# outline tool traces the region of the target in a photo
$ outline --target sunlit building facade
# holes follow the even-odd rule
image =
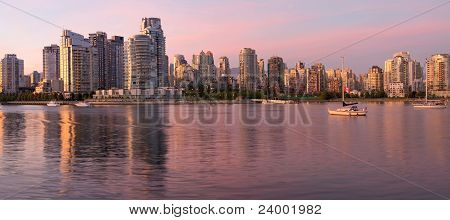
[[[405,87],[404,89],[405,93],[411,92],[413,91],[417,91],[419,86],[415,86],[417,81],[421,81],[423,73],[420,62],[412,59],[409,52],[401,52],[394,54],[392,59],[385,60],[385,66],[383,80],[384,88],[386,92],[388,92],[390,83],[394,83],[397,85],[402,82]]]
[[[60,50],[58,45],[53,45],[45,47],[44,46],[43,53],[43,74],[42,78],[45,80],[56,80],[60,79]]]
[[[326,86],[327,84],[325,67],[322,63],[319,63],[312,65],[307,74],[308,74],[307,78],[307,93],[308,93],[312,94],[321,92],[326,90]]]
[[[185,55],[177,54],[173,56],[173,73],[175,86],[179,86],[181,81],[183,81],[184,77],[184,68],[181,66],[187,64],[187,62],[184,56]]]
[[[239,85],[241,90],[254,91],[258,90],[258,62],[257,55],[255,50],[250,48],[244,48],[240,51],[239,60],[240,69],[239,76]]]
[[[232,79],[231,72],[229,58],[224,56],[219,58],[218,73],[218,82],[219,86],[218,87],[222,90],[229,88],[231,85],[232,87]]]
[[[150,36],[146,35],[134,35],[128,39],[125,43],[124,49],[125,61],[125,71],[124,88],[129,90],[134,89],[149,89],[156,88],[158,84],[158,75],[156,54],[156,48]]]
[[[96,59],[97,53],[94,48],[91,48],[90,42],[81,35],[70,31],[71,30],[64,30],[61,41],[60,50],[60,72],[64,85],[64,92],[81,93],[88,93],[95,90],[96,86],[91,84],[96,81],[97,72],[95,72],[96,68]]]
[[[34,86],[38,85],[41,81],[41,73],[40,73],[37,71],[33,71],[30,75],[31,84]]]
[[[20,80],[24,74],[24,61],[20,59],[14,54],[7,54],[0,62],[0,93],[15,93],[19,92]]]
[[[450,88],[450,75],[449,71],[450,65],[450,59],[449,54],[435,54],[427,59],[426,64],[426,74],[427,78],[426,80],[428,91],[432,94],[439,96],[444,96],[448,97]]]
[[[166,54],[166,39],[162,27],[161,18],[142,18],[141,25],[141,34],[144,34],[150,36],[153,42],[155,53],[156,59],[157,79],[158,77],[157,86],[159,87],[168,86],[169,84],[168,58]]]
[[[384,90],[384,86],[383,71],[380,67],[377,66],[373,66],[369,71],[367,77],[367,90],[370,91],[382,91]]]
[[[281,92],[284,92],[285,84],[285,65],[282,58],[281,57],[273,56],[275,57],[271,57],[268,61],[268,77],[269,83],[268,81],[269,91],[272,93],[276,93],[273,95],[275,95]]]

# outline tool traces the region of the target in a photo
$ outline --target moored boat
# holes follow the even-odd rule
[[[47,106],[50,107],[57,107],[61,105],[55,101],[49,101],[51,102],[47,103]]]
[[[440,101],[438,102],[426,102],[421,104],[417,104],[413,105],[414,108],[419,109],[445,109],[446,107],[445,103]]]
[[[288,104],[293,103],[289,100],[264,100],[263,99],[262,104]]]
[[[328,111],[330,115],[347,116],[366,116],[368,112],[367,108],[360,109],[356,106],[352,106],[350,107],[346,107],[335,110],[332,110],[328,109]]]
[[[345,100],[345,90],[343,82],[342,84],[342,101],[343,107],[335,110],[332,110],[328,109],[328,111],[329,115],[344,116],[366,116],[368,112],[368,111],[367,107],[361,109],[356,105],[359,103],[346,103]],[[344,68],[344,57],[342,57],[342,71]]]
[[[428,83],[424,83],[426,84],[425,92],[426,91],[425,97],[425,101],[424,103],[414,104],[413,105],[414,108],[417,109],[444,109],[446,108],[446,104],[445,101],[428,101]]]
[[[78,102],[74,104],[75,106],[80,107],[90,107],[90,104],[86,102]]]

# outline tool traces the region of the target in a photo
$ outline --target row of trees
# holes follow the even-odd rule
[[[301,100],[315,99],[324,100],[338,99],[341,98],[341,93],[324,91],[319,93],[311,94],[300,93],[294,94],[279,94],[275,96],[271,93],[260,91],[244,91],[233,88],[227,88],[216,90],[202,84],[198,84],[195,88],[192,84],[184,91],[184,97],[189,100],[225,100],[248,99],[263,99],[270,98],[268,99]],[[23,92],[15,94],[8,94],[0,93],[0,102],[17,101],[48,101],[52,100],[63,101],[81,101],[87,99],[92,98],[93,94],[75,94],[73,93],[65,96],[61,93],[44,93]],[[346,98],[386,98],[387,94],[383,91],[367,91],[360,94],[350,94],[346,93]],[[423,92],[419,93],[413,92],[408,94],[407,98],[425,98],[425,93]]]
[[[49,101],[53,100],[62,101],[81,101],[92,97],[92,94],[73,94],[75,93],[70,94],[65,97],[62,93],[40,93],[26,92],[22,92],[20,93],[1,93],[0,96],[0,101],[2,102],[15,101]]]

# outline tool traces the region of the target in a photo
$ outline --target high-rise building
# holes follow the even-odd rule
[[[40,73],[37,71],[33,71],[30,75],[31,84],[35,86],[39,84],[41,81],[41,73]]]
[[[158,85],[157,86],[161,87],[169,85],[168,68],[168,58],[166,55],[166,39],[162,27],[160,18],[143,18],[141,24],[141,33],[150,36],[152,41],[154,41],[157,66]]]
[[[258,86],[258,77],[259,79],[258,72],[257,55],[255,50],[250,48],[243,48],[240,52],[239,61],[240,65],[239,80],[240,89],[243,90],[253,91],[257,90]]]
[[[407,83],[409,92],[417,92],[421,90],[423,79],[423,69],[420,63],[421,62],[419,62],[415,60],[410,60],[408,63],[408,74],[407,78],[408,82]]]
[[[29,75],[23,75],[19,83],[21,85],[18,87],[24,87],[28,88],[32,87],[31,82],[31,76]]]
[[[100,89],[106,89],[107,87],[107,83],[106,83],[109,77],[108,75],[109,73],[108,65],[109,51],[108,45],[107,34],[103,32],[97,32],[93,34],[89,34],[89,40],[92,48],[94,48],[97,52],[96,61],[95,61],[97,65],[95,66],[96,70],[97,76],[95,76],[96,82],[91,82],[98,88],[94,88],[95,90]]]
[[[124,38],[120,36],[114,36],[108,40],[108,58],[107,62],[108,66],[107,68],[109,71],[106,75],[106,85],[105,85],[107,89],[117,88],[122,89],[124,86],[124,68],[125,70],[124,63]]]
[[[212,52],[209,51],[206,53],[202,51],[199,55],[193,55],[192,66],[195,69],[199,71],[200,77],[200,81],[204,84],[210,86],[214,85],[213,84],[216,80],[216,67],[214,64],[214,58]]]
[[[275,93],[274,95],[276,95],[279,93],[284,91],[285,85],[285,69],[286,67],[281,57],[273,56],[275,57],[271,57],[268,61],[268,81],[269,91]]]
[[[308,71],[306,67],[305,66],[304,62],[300,61],[298,62],[297,62],[295,67],[297,70],[299,74],[300,78],[300,86],[299,90],[302,91],[306,91],[307,77],[307,73]]]
[[[3,93],[16,93],[19,91],[20,81],[24,74],[24,61],[20,59],[19,60],[15,54],[7,54],[0,62],[0,92]]]
[[[396,83],[391,87],[396,88],[400,85],[399,83],[403,84],[405,93],[419,90],[416,85],[416,81],[421,81],[423,73],[422,69],[419,62],[415,60],[411,59],[410,52],[400,52],[395,54],[394,54],[393,58],[386,60],[385,64],[384,77],[384,88],[386,92],[389,88],[389,83]]]
[[[367,90],[370,91],[383,91],[384,89],[384,81],[383,77],[384,75],[383,71],[380,67],[376,66],[372,66],[374,67],[370,68],[367,77]]]
[[[60,50],[58,45],[53,45],[45,47],[44,46],[43,53],[43,77],[42,75],[43,80],[56,80],[60,79]]]
[[[435,54],[428,58],[426,62],[426,80],[428,92],[435,95],[440,96],[446,96],[450,95],[449,93],[450,87],[450,70],[449,72],[450,64],[450,54]]]
[[[260,84],[262,84],[262,82],[263,82],[266,75],[265,68],[265,63],[264,59],[258,59],[257,63],[258,67],[258,75]]]
[[[336,72],[336,76],[340,78],[344,87],[349,90],[353,90],[356,89],[356,84],[357,78],[356,80],[356,75],[354,74],[352,69],[348,67],[344,67],[344,69],[337,69]]]
[[[284,85],[290,89],[288,90],[290,94],[294,95],[298,94],[302,89],[302,85],[303,83],[302,81],[302,77],[297,68],[291,68],[290,70],[289,68],[289,73],[285,79],[286,85]]]
[[[199,72],[186,62],[182,62],[181,64],[177,66],[176,72],[177,76],[175,83],[176,83],[175,86],[178,87],[182,88],[186,88],[190,85],[194,86],[198,83],[199,77]]]
[[[325,91],[327,83],[326,78],[326,74],[325,67],[322,63],[318,63],[313,65],[312,65],[307,74],[308,74],[307,85],[307,92],[310,93],[318,93],[324,91]]]
[[[178,82],[180,82],[184,77],[184,71],[180,68],[183,64],[187,64],[187,62],[184,56],[185,55],[175,54],[173,58],[173,74],[174,76],[175,86],[178,86]]]
[[[258,81],[258,88],[263,90],[265,91],[267,90],[268,82],[266,71],[265,63],[264,59],[258,59],[257,66],[258,66],[258,70],[257,73],[259,78]]]
[[[134,35],[127,40],[124,47],[125,67],[124,88],[129,90],[136,89],[149,89],[156,88],[158,84],[157,58],[156,55],[156,47],[150,36],[146,35]]]
[[[327,70],[326,69],[327,81],[327,91],[332,92],[339,93],[341,90],[341,78],[339,77],[337,77],[336,70],[331,68]]]
[[[228,57],[223,56],[225,57],[219,57],[218,76],[218,87],[223,90],[224,90],[232,86],[232,79],[230,65]]]
[[[327,85],[327,91],[336,93],[340,93],[342,88],[341,83],[341,82],[340,78],[336,77],[331,77],[333,78],[328,78]]]
[[[85,39],[82,35],[72,32],[69,30],[64,30],[61,41],[60,50],[60,74],[64,84],[64,92],[83,93],[88,93],[96,89],[97,85],[90,84],[97,81],[97,75],[96,71],[98,68],[96,67],[97,53],[96,49],[91,47],[90,44],[89,39]]]
[[[218,75],[221,77],[231,77],[231,73],[229,61],[228,57],[220,57],[219,60]]]
[[[329,78],[335,78],[336,77],[336,73],[335,69],[329,68],[331,69],[326,70],[327,78],[331,79]]]
[[[356,90],[361,91],[370,91],[369,88],[369,74],[367,73],[363,74],[360,74],[359,76],[359,80],[357,80],[356,86]]]

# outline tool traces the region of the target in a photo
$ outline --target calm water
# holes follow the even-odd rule
[[[440,110],[415,110],[409,105],[397,103],[383,104],[368,104],[370,116],[363,118],[333,117],[327,116],[327,108],[334,108],[337,104],[304,104],[304,111],[299,105],[156,105],[144,107],[130,106],[109,106],[86,108],[77,108],[69,106],[54,108],[43,106],[0,106],[0,199],[441,199],[450,196],[450,109]]]

